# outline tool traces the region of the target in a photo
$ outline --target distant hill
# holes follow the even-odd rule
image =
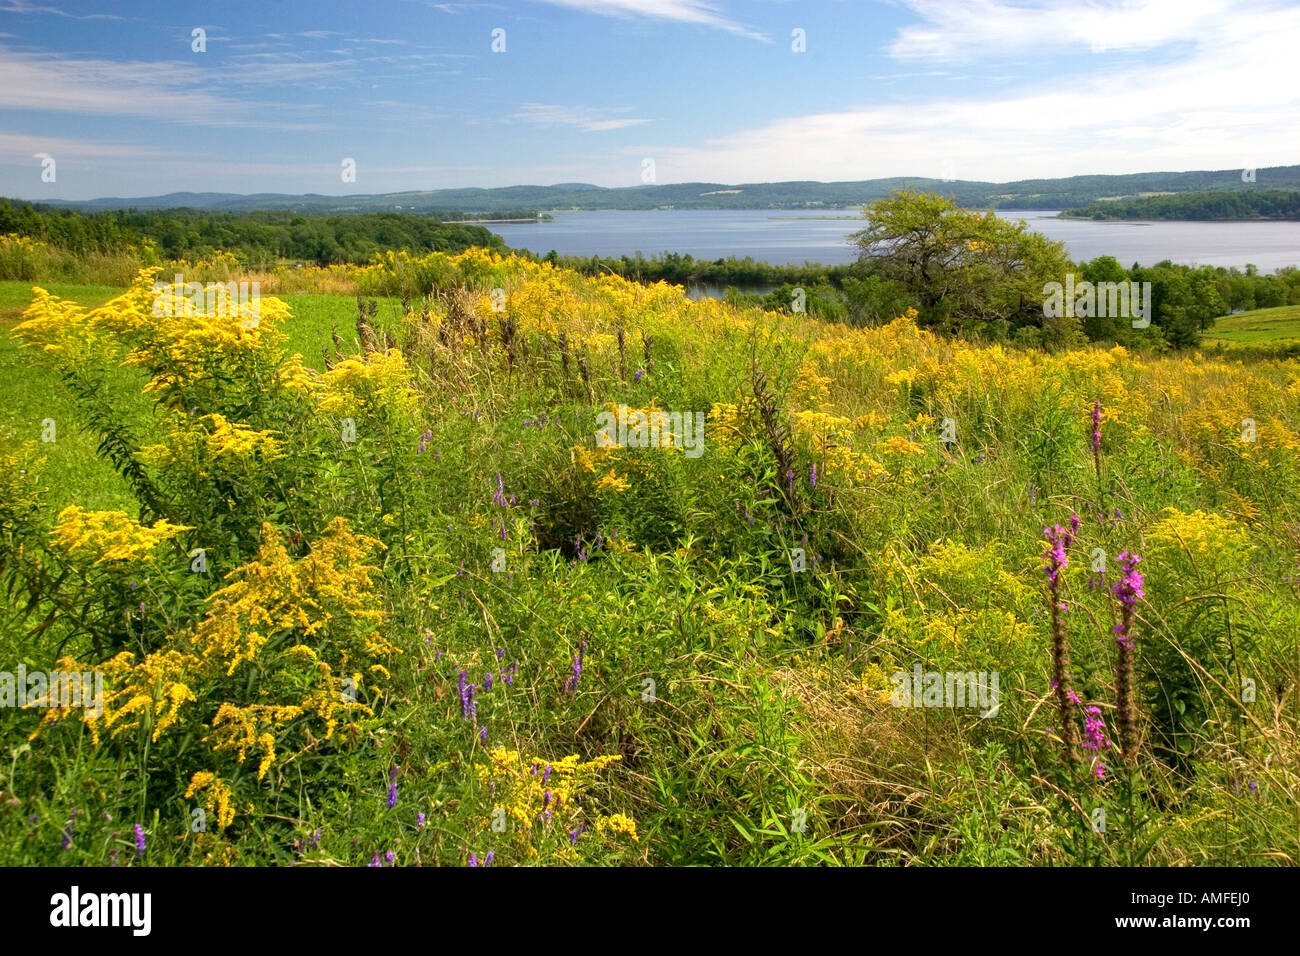
[[[1239,189],[1232,191],[1210,191],[1154,196],[1132,200],[1094,202],[1082,208],[1067,210],[1061,215],[1073,218],[1108,219],[1223,220],[1300,220],[1300,189]]]
[[[738,184],[690,183],[609,188],[580,183],[537,186],[444,189],[350,196],[205,193],[183,192],[151,197],[98,199],[85,201],[49,201],[45,203],[87,210],[188,208],[234,212],[272,209],[333,214],[362,212],[467,213],[492,214],[523,209],[548,210],[751,209],[838,208],[859,205],[905,187],[948,195],[967,207],[1026,209],[1072,209],[1104,199],[1135,199],[1150,193],[1183,193],[1211,190],[1223,192],[1300,188],[1300,165],[1257,169],[1255,183],[1242,183],[1242,170],[1143,173],[1122,175],[1094,175],[1000,183],[908,177],[827,183],[808,181]]]

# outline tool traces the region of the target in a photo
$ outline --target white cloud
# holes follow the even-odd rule
[[[0,162],[18,165],[25,164],[30,158],[83,159],[155,159],[169,154],[165,151],[149,146],[130,144],[100,142],[0,131]]]
[[[848,180],[904,175],[998,181],[1086,174],[1290,165],[1300,160],[1300,94],[1294,82],[1294,38],[1300,34],[1300,9],[1290,8],[1259,16],[1227,13],[1202,22],[1191,45],[1175,59],[1152,66],[1146,56],[1116,61],[1090,73],[1071,74],[990,97],[945,97],[784,118],[713,139],[696,148],[640,144],[621,153],[655,157],[661,182],[705,180],[736,183],[793,179]],[[627,159],[610,157],[621,168]]]
[[[304,124],[268,120],[264,114],[273,104],[255,103],[226,98],[203,90],[208,78],[188,64],[174,61],[129,62],[59,56],[51,54],[16,53],[0,48],[0,109],[114,116],[131,116],[192,125],[289,129],[309,129]]]
[[[582,106],[566,106],[530,103],[522,104],[520,111],[514,115],[514,119],[540,126],[555,127],[574,127],[586,132],[598,132],[625,128],[645,124],[650,120],[610,115],[629,111],[628,108],[597,108]]]
[[[593,14],[626,18],[637,17],[666,20],[715,28],[740,36],[770,42],[770,38],[763,34],[727,17],[715,5],[698,0],[538,0],[545,3],[584,11]]]
[[[1201,38],[1213,21],[1228,14],[1250,19],[1269,15],[1264,11],[1236,12],[1227,0],[1039,0],[1035,2],[1008,2],[1004,0],[969,0],[959,3],[948,0],[902,0],[926,22],[903,28],[888,50],[897,59],[949,62],[968,62],[1002,54],[1033,52],[1049,61],[1091,52],[1148,50],[1174,42]]]
[[[56,7],[31,2],[31,0],[0,0],[0,13],[33,14],[48,14],[55,15],[70,19],[89,20],[105,20],[124,21],[128,18],[109,14],[88,14],[84,15],[69,13]]]

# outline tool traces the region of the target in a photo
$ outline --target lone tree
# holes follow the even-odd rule
[[[999,339],[1016,327],[1043,326],[1043,285],[1050,281],[1061,281],[1073,267],[1062,243],[1031,231],[1023,221],[1012,222],[998,217],[992,210],[982,213],[967,210],[940,195],[904,190],[868,204],[863,210],[869,226],[850,236],[860,249],[859,260],[870,273],[903,285],[916,302],[919,322],[952,333],[990,335]],[[1081,338],[1076,322],[1069,328],[1052,328],[1049,336],[1059,342]]]

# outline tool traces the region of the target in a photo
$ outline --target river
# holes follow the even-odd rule
[[[555,212],[552,222],[489,225],[510,246],[544,254],[552,249],[561,254],[614,256],[633,255],[639,251],[649,257],[669,250],[709,261],[728,256],[749,257],[777,264],[800,264],[807,261],[829,265],[849,263],[856,253],[847,236],[864,225],[859,215],[848,209],[819,211],[741,210],[686,210]],[[1053,210],[1000,210],[1000,216],[1026,220],[1031,228],[1054,239],[1064,240],[1070,256],[1077,261],[1112,254],[1126,267],[1136,263],[1147,266],[1166,259],[1182,264],[1244,267],[1250,262],[1266,273],[1287,265],[1300,265],[1300,222],[1209,222],[1061,220]]]

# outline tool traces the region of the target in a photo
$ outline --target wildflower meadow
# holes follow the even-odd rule
[[[921,329],[912,310],[874,328],[684,295],[681,286],[584,275],[538,260],[474,248],[461,253],[377,253],[370,264],[251,274],[230,263],[148,266],[105,287],[13,283],[4,355],[14,410],[0,425],[0,859],[8,865],[564,866],[569,865],[1293,865],[1300,861],[1300,599],[1300,361],[1083,345],[1047,351],[968,341]],[[215,311],[185,283],[257,281],[256,301]]]

